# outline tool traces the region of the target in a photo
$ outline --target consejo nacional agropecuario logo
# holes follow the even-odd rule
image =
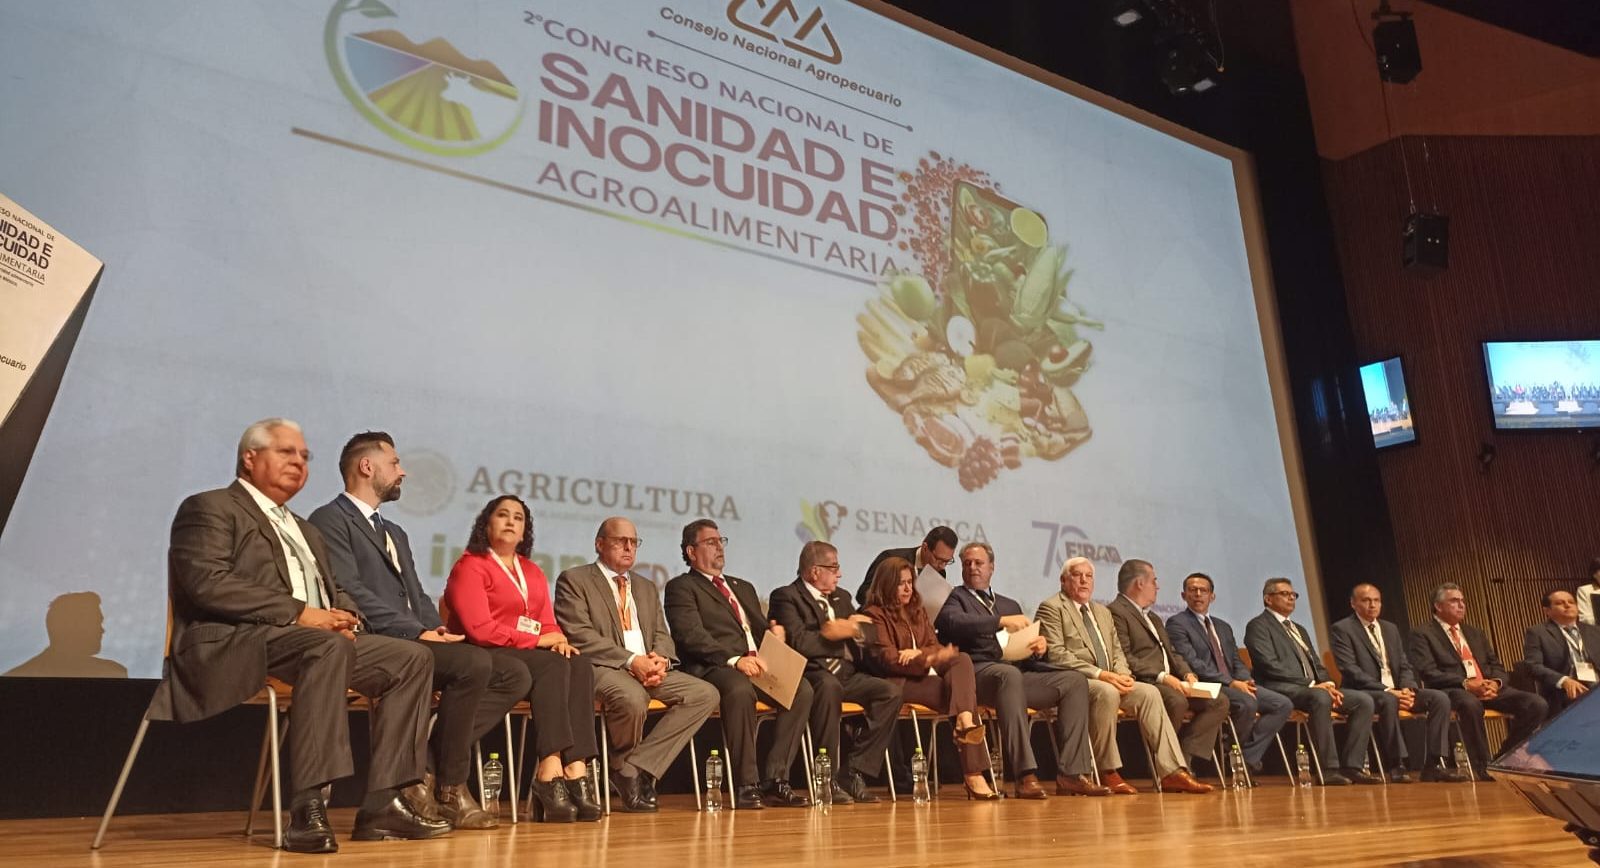
[[[401,15],[381,0],[335,0],[324,29],[324,47],[333,77],[342,92],[364,117],[392,138],[419,150],[440,156],[464,156],[486,152],[500,145],[515,131],[525,111],[521,94],[494,63],[486,59],[468,57],[447,40],[434,34],[403,33]]]

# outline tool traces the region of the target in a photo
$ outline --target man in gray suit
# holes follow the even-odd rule
[[[241,437],[236,455],[236,480],[228,487],[192,495],[181,503],[173,522],[169,552],[169,588],[173,627],[166,669],[148,713],[150,720],[196,721],[225,711],[255,695],[269,674],[294,685],[293,726],[288,728],[291,823],[283,839],[286,850],[327,854],[338,850],[322,795],[322,786],[353,774],[345,691],[351,688],[372,699],[369,791],[356,817],[353,839],[428,838],[450,832],[448,823],[419,815],[399,791],[422,780],[432,658],[418,644],[365,633],[359,608],[340,587],[320,532],[284,505],[305,485],[310,455],[299,425],[281,417],[254,422]]]
[[[1218,734],[1228,715],[1230,701],[1224,696],[1189,696],[1188,686],[1200,680],[1184,659],[1174,649],[1162,619],[1151,611],[1157,595],[1158,581],[1153,565],[1141,559],[1129,559],[1121,565],[1118,575],[1118,597],[1107,607],[1116,625],[1117,636],[1131,673],[1138,681],[1154,685],[1161,695],[1172,724],[1176,727],[1186,760],[1211,755],[1217,742]],[[1185,725],[1184,718],[1191,709],[1195,712],[1192,719]]]
[[[600,523],[595,540],[596,562],[562,571],[555,584],[554,607],[557,621],[571,643],[590,659],[594,667],[596,698],[601,702],[612,753],[612,778],[623,812],[650,813],[658,810],[656,782],[720,703],[720,695],[712,685],[676,669],[676,650],[664,619],[658,590],[650,580],[631,573],[641,543],[631,520],[613,516]],[[649,702],[653,697],[669,707],[648,735],[643,734]]]
[[[1425,718],[1425,757],[1420,767],[1423,781],[1465,782],[1467,777],[1442,767],[1442,760],[1450,755],[1449,732],[1450,706],[1447,694],[1421,686],[1409,661],[1397,625],[1381,619],[1382,593],[1371,583],[1361,583],[1352,589],[1350,603],[1353,614],[1330,625],[1333,655],[1341,675],[1341,690],[1365,692],[1373,698],[1377,716],[1376,737],[1392,782],[1410,783],[1402,763],[1408,754],[1400,728],[1400,712],[1410,712]]]
[[[1052,665],[1080,672],[1088,678],[1090,705],[1090,736],[1102,783],[1116,794],[1135,795],[1138,791],[1120,776],[1121,760],[1115,732],[1119,707],[1134,715],[1144,738],[1154,754],[1155,773],[1163,790],[1205,794],[1214,788],[1195,779],[1186,768],[1188,763],[1158,689],[1135,679],[1128,667],[1110,611],[1092,599],[1095,567],[1087,558],[1075,557],[1066,561],[1061,576],[1061,592],[1041,603],[1037,613],[1041,634],[1047,643],[1046,661]]]
[[[353,435],[341,452],[339,464],[346,491],[312,513],[309,520],[323,532],[334,572],[359,606],[370,629],[376,634],[421,643],[433,656],[433,687],[440,692],[437,717],[430,741],[429,776],[406,794],[414,806],[432,804],[434,776],[439,779],[438,812],[456,829],[493,829],[498,820],[476,804],[467,785],[472,745],[497,725],[518,701],[529,694],[533,683],[526,667],[513,659],[464,642],[465,636],[447,631],[435,605],[422,588],[405,531],[391,519],[381,516],[379,506],[399,499],[405,474],[391,436],[380,431]]]
[[[1373,698],[1359,691],[1343,694],[1332,681],[1319,658],[1309,632],[1291,619],[1299,595],[1287,578],[1273,578],[1266,581],[1263,592],[1265,611],[1249,621],[1246,628],[1245,645],[1251,656],[1252,672],[1257,682],[1289,698],[1296,708],[1308,714],[1312,740],[1321,766],[1319,785],[1380,784],[1380,778],[1360,771],[1372,724]],[[1342,766],[1333,735],[1332,714],[1335,709],[1343,711],[1349,720]]]

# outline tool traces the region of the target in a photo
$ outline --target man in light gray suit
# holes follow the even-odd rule
[[[629,572],[635,562],[640,541],[632,521],[614,516],[601,523],[595,539],[596,562],[562,571],[555,584],[554,607],[557,621],[571,643],[592,661],[595,673],[595,693],[602,706],[613,757],[612,783],[619,792],[622,811],[648,814],[657,810],[655,783],[721,701],[713,685],[675,669],[676,651],[664,618],[657,587],[649,580]],[[654,698],[669,707],[647,737],[643,731],[650,699]]]
[[[1094,566],[1087,558],[1077,557],[1067,560],[1061,575],[1061,592],[1041,603],[1036,616],[1047,644],[1046,661],[1052,665],[1081,672],[1089,679],[1090,713],[1090,736],[1103,784],[1118,794],[1137,794],[1137,790],[1120,776],[1121,759],[1115,736],[1118,708],[1125,708],[1136,717],[1143,737],[1154,753],[1155,772],[1163,791],[1210,793],[1212,787],[1195,779],[1186,768],[1187,762],[1160,692],[1153,684],[1137,681],[1130,672],[1110,610],[1093,600]]]

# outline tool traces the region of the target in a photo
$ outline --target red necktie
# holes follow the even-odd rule
[[[1478,664],[1469,645],[1463,638],[1458,626],[1451,626],[1451,633],[1452,642],[1459,654],[1469,677],[1482,678],[1482,668]]]
[[[721,576],[714,576],[710,579],[714,585],[724,597],[732,609],[737,621],[743,626],[745,622],[742,611],[730,589]]]

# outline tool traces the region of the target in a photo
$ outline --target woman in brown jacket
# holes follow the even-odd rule
[[[984,727],[976,718],[977,705],[974,670],[970,657],[953,646],[940,644],[915,587],[911,563],[893,556],[883,561],[874,572],[867,597],[867,605],[861,610],[877,627],[877,643],[867,649],[866,667],[877,674],[902,684],[904,701],[943,711],[950,716],[959,752],[967,796],[982,800],[999,799],[983,774],[988,766]]]

